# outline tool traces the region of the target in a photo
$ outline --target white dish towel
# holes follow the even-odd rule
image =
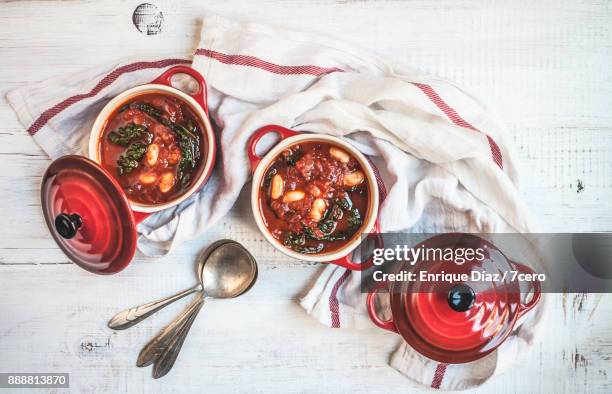
[[[149,61],[138,59],[32,84],[10,92],[7,97],[23,125],[51,158],[73,153],[85,154],[90,128],[96,115],[109,99],[129,87],[149,82],[171,65],[191,63],[208,80],[210,112],[222,130],[218,137],[222,153],[214,174],[201,192],[175,209],[154,215],[139,226],[139,250],[148,255],[162,254],[185,240],[199,236],[229,211],[250,175],[245,146],[250,134],[261,126],[274,123],[300,131],[308,131],[346,137],[365,153],[372,156],[385,181],[388,195],[381,207],[379,220],[383,231],[416,231],[531,232],[536,228],[517,190],[514,157],[500,125],[481,103],[453,84],[400,66],[394,66],[363,50],[329,38],[229,20],[215,15],[204,15],[200,42],[193,59],[174,57]],[[483,360],[463,365],[444,365],[426,359],[404,344],[391,356],[391,366],[415,381],[435,388],[463,389],[479,385],[504,368],[529,346],[542,315],[543,302],[522,326],[502,347]],[[310,315],[331,327],[371,327],[365,308],[365,296],[359,292],[359,275],[331,265],[325,269],[301,304]]]

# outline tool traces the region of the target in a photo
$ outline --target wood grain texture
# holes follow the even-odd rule
[[[296,302],[322,267],[288,259],[271,248],[257,231],[251,217],[246,188],[233,211],[202,238],[185,244],[161,260],[139,256],[127,270],[113,277],[95,277],[74,267],[55,246],[45,227],[39,204],[39,181],[50,161],[26,133],[4,100],[0,108],[0,200],[3,224],[0,230],[0,372],[70,372],[74,392],[322,392],[399,392],[427,390],[412,383],[387,366],[388,356],[400,339],[375,328],[365,331],[329,329],[308,318]],[[55,75],[74,72],[120,57],[191,53],[197,44],[202,12],[209,11],[232,17],[325,34],[356,43],[383,56],[458,82],[499,112],[517,148],[522,171],[522,193],[541,221],[543,231],[612,231],[612,4],[595,0],[573,1],[369,1],[286,0],[238,1],[151,1],[165,14],[161,33],[151,37],[138,32],[131,23],[132,10],[142,1],[0,1],[0,93]],[[588,295],[551,295],[551,310],[545,333],[534,349],[511,370],[492,380],[474,392],[588,392],[612,392],[612,297]],[[200,250],[216,239],[229,237],[243,243],[256,256],[261,270],[257,286],[239,300],[209,301],[196,321],[173,371],[162,380],[152,381],[149,369],[137,369],[134,362],[142,345],[182,309],[185,299],[126,332],[111,332],[105,321],[123,308],[173,293],[194,283],[194,258]]]

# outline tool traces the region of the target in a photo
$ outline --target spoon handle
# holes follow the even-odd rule
[[[200,286],[197,285],[180,293],[145,304],[130,308],[116,314],[108,323],[108,327],[115,330],[121,330],[126,329],[135,325],[161,309],[177,300],[178,300],[198,290]]]
[[[200,292],[176,319],[171,322],[145,345],[138,356],[137,363],[137,367],[144,367],[149,365],[156,361],[166,348],[170,346],[171,342],[177,337],[179,333],[191,324],[195,318],[196,314],[192,314],[194,310],[199,310],[204,302],[204,295]]]
[[[166,375],[172,368],[184,343],[188,333],[195,319],[204,303],[204,297],[196,308],[190,312],[189,318],[175,336],[169,345],[164,349],[159,349],[160,354],[154,363],[152,375],[155,380]]]

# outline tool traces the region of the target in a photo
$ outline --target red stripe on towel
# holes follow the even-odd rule
[[[32,135],[36,134],[48,121],[74,104],[86,98],[92,97],[99,93],[104,88],[108,86],[118,79],[123,74],[149,68],[163,68],[179,64],[190,64],[192,60],[182,59],[164,59],[159,61],[147,62],[136,62],[119,67],[108,74],[93,87],[89,92],[72,96],[44,111],[28,129],[28,132]]]
[[[333,328],[340,328],[339,303],[337,297],[337,293],[340,287],[346,280],[349,276],[351,271],[346,269],[342,275],[334,285],[330,294],[329,299],[329,307],[331,315],[331,322]]]
[[[432,388],[439,389],[440,387],[446,371],[447,367],[448,364],[441,363],[437,365],[431,385]]]
[[[417,87],[456,125],[473,130],[473,131],[482,132],[476,128],[464,119],[452,108],[446,103],[430,85],[419,83],[412,83]],[[489,144],[493,161],[503,170],[503,161],[501,151],[497,143],[489,135],[485,134]]]
[[[386,199],[387,195],[387,191],[379,171],[372,161],[368,156],[367,159],[371,166],[373,170],[376,179],[380,197],[379,199],[379,203],[382,204],[382,202]]]
[[[300,65],[294,66],[280,65],[269,62],[254,56],[234,54],[230,55],[208,49],[200,48],[196,50],[195,55],[205,56],[216,60],[225,64],[247,66],[261,69],[273,73],[283,75],[309,75],[318,76],[336,72],[343,72],[344,70],[335,67],[329,68],[311,65]]]

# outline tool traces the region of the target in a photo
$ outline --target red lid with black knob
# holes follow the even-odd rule
[[[128,200],[117,181],[100,166],[91,160],[82,156],[70,155],[59,158],[50,164],[43,177],[41,188],[42,207],[46,222],[53,237],[65,254],[75,263],[88,271],[100,274],[111,274],[120,271],[128,265],[135,253],[137,240],[136,223]]]
[[[391,282],[390,294],[392,320],[383,321],[377,316],[373,301],[373,292],[368,297],[369,313],[375,323],[383,328],[398,332],[410,346],[430,359],[446,363],[462,363],[476,360],[490,353],[500,346],[512,331],[518,319],[534,307],[540,299],[541,287],[539,281],[532,282],[529,289],[523,289],[510,273],[514,272],[534,273],[530,268],[507,259],[497,247],[480,237],[469,234],[445,234],[433,237],[420,244],[416,248],[448,250],[467,249],[481,249],[483,258],[466,259],[461,265],[451,261],[418,261],[412,266],[403,265],[400,269],[406,271],[415,271],[420,279],[422,270],[426,280]]]

